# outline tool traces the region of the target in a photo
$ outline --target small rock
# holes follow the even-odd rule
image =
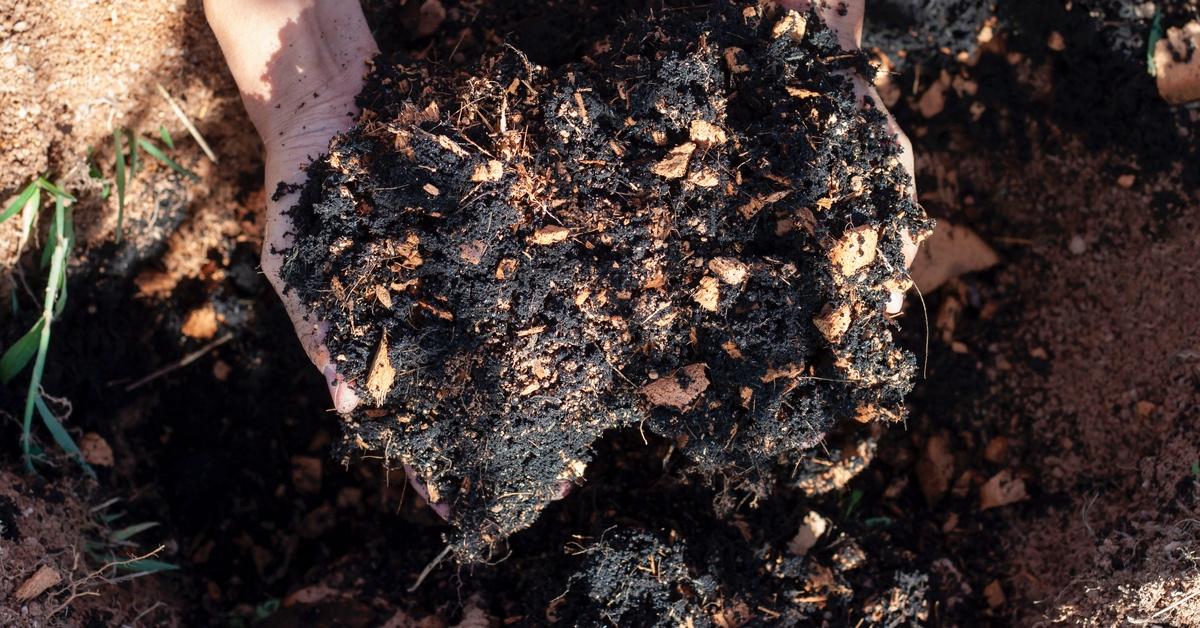
[[[813,547],[828,528],[829,524],[828,520],[815,511],[810,511],[805,517],[796,535],[788,544],[789,552],[799,556],[804,556]]]
[[[201,340],[206,340],[214,337],[218,329],[218,323],[216,313],[211,304],[207,304],[190,312],[186,318],[181,328],[182,334],[190,338]]]
[[[1028,499],[1025,483],[1022,479],[1014,477],[1012,473],[1007,469],[998,473],[986,482],[980,489],[980,510],[986,510],[1007,505]]]
[[[1065,39],[1062,34],[1057,31],[1052,31],[1048,36],[1046,45],[1050,50],[1062,52],[1066,47]]]
[[[998,580],[993,580],[984,588],[984,595],[989,607],[993,609],[997,609],[1006,603],[1006,597],[1001,584]]]
[[[114,455],[110,446],[103,437],[94,432],[88,432],[82,438],[79,444],[83,459],[90,465],[106,467],[112,467],[114,464]]]
[[[1081,255],[1087,251],[1087,242],[1081,235],[1073,235],[1069,243],[1068,248],[1071,253],[1075,255]]]
[[[297,455],[291,457],[291,477],[294,488],[300,493],[313,494],[320,492],[322,481],[322,462],[320,457]]]

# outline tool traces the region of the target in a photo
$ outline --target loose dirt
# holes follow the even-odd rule
[[[452,522],[463,532],[461,556],[480,561],[493,543],[530,524],[538,511],[584,475],[596,440],[608,430],[633,426],[674,440],[701,473],[733,475],[755,496],[770,493],[774,460],[812,448],[836,418],[900,421],[916,360],[894,350],[885,310],[889,287],[905,285],[901,234],[926,232],[882,116],[858,100],[843,73],[864,61],[841,51],[813,15],[738,5],[719,10],[629,13],[614,32],[576,34],[596,40],[582,59],[552,68],[536,67],[522,51],[497,44],[482,47],[480,59],[447,69],[424,60],[381,62],[360,100],[365,111],[357,128],[334,140],[330,156],[311,167],[301,204],[291,210],[298,242],[287,255],[284,278],[331,328],[326,340],[344,375],[367,396],[367,407],[347,419],[346,444],[414,469],[432,499],[450,506]],[[454,50],[426,52],[435,59]]]

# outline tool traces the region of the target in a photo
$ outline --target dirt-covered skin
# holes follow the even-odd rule
[[[459,558],[485,560],[493,543],[532,523],[541,509],[584,475],[594,442],[609,429],[633,426],[671,438],[699,470],[759,496],[769,492],[778,457],[812,448],[838,419],[899,420],[915,368],[914,357],[895,348],[884,312],[890,288],[905,285],[900,231],[923,233],[928,224],[908,196],[907,179],[881,115],[858,100],[844,72],[863,68],[863,57],[845,53],[815,18],[752,3],[722,3],[696,8],[640,12],[589,45],[583,58],[554,67],[539,66],[519,50],[489,39],[460,67],[401,57],[380,62],[360,100],[365,112],[354,130],[333,140],[330,155],[312,166],[301,204],[292,209],[298,243],[287,255],[284,278],[331,328],[326,339],[342,370],[367,402],[345,420],[347,450],[382,451],[388,462],[411,467],[436,503],[449,504]]]

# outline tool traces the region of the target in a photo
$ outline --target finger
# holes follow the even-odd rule
[[[288,220],[283,214],[281,208],[289,205],[295,194],[268,203],[261,260],[262,270],[279,295],[290,318],[302,347],[312,362],[325,378],[336,411],[340,413],[350,413],[358,406],[359,398],[347,381],[338,371],[335,363],[324,341],[328,326],[312,317],[300,301],[294,290],[289,290],[282,276],[282,252],[290,248],[292,241]]]
[[[431,509],[443,519],[448,521],[450,517],[450,504],[443,502],[436,502],[431,501],[428,490],[424,483],[419,479],[417,473],[414,468],[405,463],[404,469],[410,484],[419,495],[424,499]]]

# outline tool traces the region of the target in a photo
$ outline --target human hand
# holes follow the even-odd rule
[[[280,296],[306,353],[325,377],[337,412],[350,412],[358,405],[358,397],[339,372],[323,340],[327,325],[315,319],[292,292],[287,292],[281,273],[283,254],[292,244],[291,218],[284,213],[296,200],[297,192],[275,196],[279,184],[297,185],[305,182],[304,168],[312,158],[326,152],[331,137],[350,128],[358,112],[354,99],[361,90],[367,62],[378,50],[357,0],[205,0],[206,16],[238,86],[248,114],[264,144],[267,201],[265,231],[261,262],[264,273]]]
[[[860,50],[866,0],[815,0],[815,12],[836,35],[842,48],[848,51]],[[858,98],[869,98],[874,107],[886,117],[888,130],[895,135],[901,149],[900,161],[910,177],[909,194],[916,202],[915,169],[914,155],[911,142],[885,106],[874,85],[872,77],[863,77],[856,73],[851,76]],[[906,267],[911,267],[918,250],[919,241],[905,230],[903,251]],[[903,306],[904,290],[893,290],[887,308],[887,314],[898,314]],[[813,7],[814,0],[780,0],[781,6],[803,12]]]

